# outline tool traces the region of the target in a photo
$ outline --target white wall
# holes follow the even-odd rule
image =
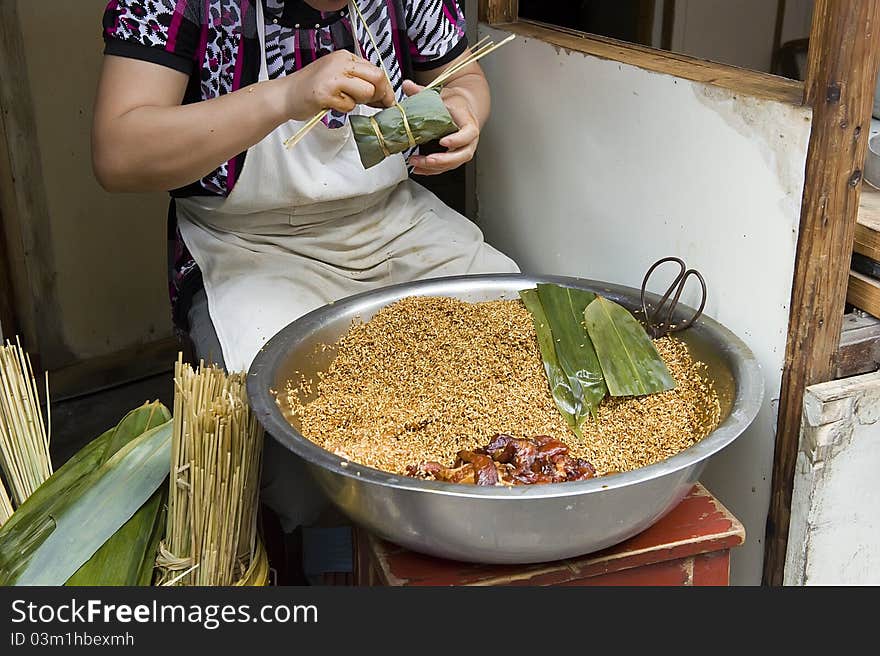
[[[705,275],[709,288],[707,312],[748,342],[765,371],[767,399],[753,427],[710,464],[702,480],[746,526],[748,542],[733,553],[732,580],[740,584],[760,583],[772,464],[776,406],[780,387],[810,119],[809,109],[740,97],[723,90],[560,49],[532,39],[519,39],[483,61],[495,98],[493,116],[484,133],[476,166],[480,223],[489,240],[515,258],[526,271],[579,276],[638,286],[651,262],[668,255],[679,255]]]
[[[804,404],[804,424],[801,435],[794,481],[791,518],[784,581],[785,585],[879,585],[880,581],[880,489],[876,482],[880,463],[880,373],[870,374],[816,385],[806,389]]]

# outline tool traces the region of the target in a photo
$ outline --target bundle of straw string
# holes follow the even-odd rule
[[[468,56],[445,70],[441,74],[425,87],[425,89],[435,89],[440,87],[459,72],[516,38],[516,34],[512,34],[500,42],[495,44],[488,35],[474,46]],[[352,15],[357,15],[379,59],[380,65],[390,86],[394,86],[389,73],[381,56],[381,52],[371,31],[356,1],[353,0],[349,3]],[[331,109],[324,109],[311,118],[298,132],[284,142],[284,146],[289,149],[297,144],[319,123],[330,113]],[[414,141],[408,123],[406,113],[398,102],[396,105],[405,122],[410,139]]]
[[[173,421],[171,476],[165,539],[160,546],[157,562],[161,585],[222,586],[231,585],[266,585],[268,577],[268,562],[257,532],[258,493],[262,458],[263,431],[247,404],[246,374],[227,374],[220,368],[201,364],[196,372],[179,357],[175,367],[175,391]]]
[[[29,356],[21,347],[18,337],[14,345],[7,340],[5,346],[0,345],[0,465],[11,490],[11,498],[0,481],[0,525],[13,513],[13,501],[17,508],[53,473],[49,451],[50,439],[48,373],[45,378],[47,422],[43,421],[36,381]]]

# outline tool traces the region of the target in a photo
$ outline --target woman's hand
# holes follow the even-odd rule
[[[476,114],[466,93],[446,86],[441,92],[441,96],[453,119],[459,127],[459,131],[449,135],[440,140],[440,146],[447,148],[447,152],[428,155],[413,155],[408,162],[414,167],[413,173],[420,175],[438,175],[457,168],[473,159],[479,142],[481,127]],[[408,96],[414,95],[425,88],[410,81],[405,81],[403,89]]]
[[[313,62],[285,80],[285,114],[293,120],[307,120],[323,110],[330,109],[349,114],[359,103],[380,107],[391,107],[395,102],[395,95],[382,69],[347,51],[337,51]]]
[[[326,108],[349,112],[359,103],[387,106],[394,105],[394,95],[382,70],[347,52],[340,51],[323,57],[294,74],[254,84],[209,100],[182,105],[189,79],[186,74],[164,66],[125,57],[105,56],[95,105],[93,129],[93,164],[98,181],[107,191],[123,192],[170,190],[192,183],[258,142],[288,119],[307,120]]]

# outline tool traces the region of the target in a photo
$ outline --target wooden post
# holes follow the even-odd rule
[[[15,317],[27,349],[37,366],[51,368],[65,365],[75,360],[64,342],[56,291],[49,212],[44,186],[36,123],[17,6],[15,0],[0,0],[0,202],[8,256],[7,263],[14,287]]]
[[[3,340],[12,338],[17,334],[19,329],[14,313],[13,290],[10,272],[8,264],[8,259],[2,212],[0,212],[0,336]]]
[[[835,357],[840,339],[859,200],[861,178],[869,134],[872,105],[880,58],[880,0],[818,0],[815,7],[811,34],[806,99],[813,107],[813,122],[808,154],[792,295],[788,341],[779,407],[771,497],[765,545],[764,584],[782,585],[790,516],[793,476],[798,448],[805,387],[833,378]]]
[[[480,20],[491,25],[515,22],[518,17],[518,0],[480,0],[479,15]]]

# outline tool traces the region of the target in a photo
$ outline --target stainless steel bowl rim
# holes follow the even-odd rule
[[[731,412],[712,433],[696,444],[660,462],[627,472],[609,475],[585,481],[529,486],[497,486],[489,487],[422,480],[389,473],[344,459],[322,448],[301,435],[286,419],[269,391],[273,387],[277,365],[286,352],[289,343],[321,326],[331,317],[395,301],[408,296],[447,296],[451,291],[491,290],[494,285],[507,291],[512,285],[521,284],[520,289],[533,288],[536,283],[552,283],[623,295],[639,294],[638,290],[606,282],[564,276],[536,276],[521,274],[489,274],[438,278],[389,286],[356,295],[317,309],[294,321],[270,339],[257,355],[248,371],[248,393],[251,406],[266,431],[283,445],[310,463],[346,477],[397,489],[466,498],[533,499],[575,496],[630,486],[686,468],[705,460],[730,444],[748,427],[757,415],[763,401],[764,383],[759,364],[746,344],[726,327],[704,314],[694,326],[716,334],[735,357],[737,388]],[[680,305],[680,312],[686,315],[690,308]],[[658,296],[651,294],[648,298],[656,302]]]

